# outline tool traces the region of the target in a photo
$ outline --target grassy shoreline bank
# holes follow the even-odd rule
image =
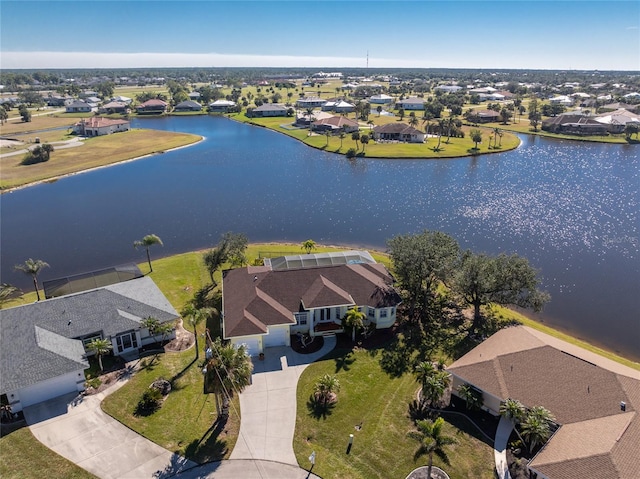
[[[206,284],[209,280],[201,259],[202,254],[206,249],[164,256],[160,255],[162,250],[158,249],[154,253],[154,271],[149,274],[176,309],[180,310],[191,297],[194,291]],[[627,366],[640,371],[640,363],[548,325],[514,310],[494,305],[494,312],[506,319],[513,319],[523,324]],[[304,254],[300,244],[285,242],[270,242],[268,243],[250,243],[247,252],[247,257],[250,262],[259,257],[289,254]],[[6,303],[3,307],[14,307],[35,301],[35,292],[29,292]],[[360,246],[348,245],[317,245],[315,252],[323,252],[350,249],[365,248]],[[367,247],[375,259],[390,268],[390,258],[383,252]],[[148,268],[146,261],[142,260],[138,264],[142,271],[146,272]],[[221,275],[218,270],[215,277],[216,281],[221,282]]]

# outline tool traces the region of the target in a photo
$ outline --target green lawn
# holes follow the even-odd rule
[[[0,438],[0,478],[5,479],[39,479],[43,477],[50,479],[91,479],[96,477],[46,447],[36,439],[28,428],[24,427]]]
[[[150,356],[142,360],[143,368],[124,386],[103,401],[102,407],[105,412],[138,433],[169,450],[198,462],[207,462],[228,458],[237,440],[240,422],[238,401],[236,397],[228,421],[220,428],[213,428],[216,417],[215,401],[213,396],[203,394],[203,377],[201,371],[203,356],[196,363],[194,348],[180,353],[167,353],[156,356]],[[151,383],[160,377],[170,380],[173,388],[159,410],[149,416],[138,416],[134,414],[138,402]]]
[[[469,132],[471,128],[463,127],[465,138],[450,138],[450,143],[446,142],[446,136],[442,137],[439,151],[434,151],[439,139],[430,137],[425,144],[397,143],[377,143],[372,140],[369,144],[364,147],[364,156],[370,158],[403,158],[434,159],[453,158],[481,154],[502,152],[514,149],[520,144],[520,140],[514,135],[507,132],[503,134],[500,149],[488,149],[489,135],[493,129],[478,127],[483,133],[483,143],[479,144],[479,151],[473,151],[474,144],[470,138]],[[313,134],[309,136],[309,130],[293,128],[289,126],[294,120],[289,117],[263,118],[247,118],[244,113],[229,116],[235,120],[271,129],[295,138],[312,147],[334,153],[345,154],[350,148],[354,148],[361,152],[363,147],[361,142],[356,143],[348,133],[342,141],[338,136],[332,136],[327,139],[326,135]],[[376,117],[373,113],[370,117],[375,126],[399,120],[392,117]],[[369,126],[362,126],[360,130],[361,134],[373,135]],[[406,117],[405,123],[409,121]]]
[[[310,365],[303,373],[298,384],[297,394],[298,408],[294,444],[295,454],[300,465],[308,468],[311,451],[316,451],[316,464],[313,472],[326,479],[404,478],[416,467],[427,464],[427,457],[414,463],[413,454],[417,448],[417,443],[405,436],[413,425],[408,415],[408,407],[419,387],[412,375],[406,374],[398,378],[391,378],[381,368],[379,363],[381,350],[365,351],[336,350],[328,358]],[[451,465],[445,465],[438,459],[434,460],[435,465],[441,467],[454,479],[493,479],[493,448],[474,436],[479,435],[471,425],[461,418],[446,418],[446,433],[455,437],[459,443],[447,449]],[[309,405],[315,382],[324,374],[337,374],[341,387],[336,404],[323,415],[317,415]],[[349,434],[354,434],[354,442],[350,454],[346,454]],[[354,426],[362,424],[361,430],[357,431]]]

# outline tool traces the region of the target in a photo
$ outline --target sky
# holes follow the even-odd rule
[[[597,70],[640,70],[640,0],[535,0],[466,0],[430,1],[357,0],[219,1],[76,0],[60,1],[0,0],[0,69],[187,67],[367,67],[376,68],[447,68]]]

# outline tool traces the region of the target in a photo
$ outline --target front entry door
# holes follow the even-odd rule
[[[116,337],[116,344],[118,352],[122,353],[131,350],[138,348],[138,344],[136,334],[135,332],[129,332]]]

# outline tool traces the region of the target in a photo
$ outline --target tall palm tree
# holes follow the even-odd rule
[[[364,328],[365,314],[361,311],[359,311],[358,307],[354,306],[348,310],[342,320],[342,322],[344,329],[351,330],[352,336],[352,342],[355,342],[355,337],[357,331]]]
[[[418,441],[420,445],[414,454],[414,461],[424,455],[429,455],[429,461],[427,473],[427,477],[431,478],[433,463],[433,454],[436,454],[444,463],[449,464],[449,460],[445,450],[446,446],[455,444],[457,441],[453,437],[446,435],[443,429],[444,425],[444,418],[438,417],[435,421],[425,420],[418,420],[416,423],[416,430],[410,431],[407,436]]]
[[[327,405],[333,394],[339,392],[340,388],[340,384],[338,379],[336,375],[325,374],[317,382],[314,387],[314,392],[317,398],[317,399],[321,401],[323,406]]]
[[[163,244],[162,240],[156,234],[150,234],[143,237],[142,240],[135,241],[133,244],[134,248],[143,247],[146,249],[146,253],[149,266],[151,272],[153,272],[150,256],[149,250],[150,246],[158,244],[162,246]]]
[[[93,340],[86,345],[86,350],[94,352],[98,359],[100,369],[101,373],[104,370],[102,361],[102,357],[106,354],[113,349],[112,342],[108,339],[97,338]]]
[[[329,140],[331,136],[331,132],[330,130],[326,130],[325,133],[326,139],[326,143],[325,147],[328,147],[329,143]]]
[[[346,137],[346,132],[345,134],[344,129],[341,129],[339,136],[340,142],[340,149],[342,149],[343,143],[344,138]]]
[[[358,142],[360,139],[360,135],[359,131],[355,131],[357,132],[353,132],[351,138],[355,141],[356,145],[356,150],[359,149]]]
[[[40,297],[39,293],[37,276],[44,267],[49,267],[49,264],[41,260],[33,260],[32,258],[28,258],[23,264],[17,265],[14,268],[32,277],[33,282],[37,297],[37,300],[40,301]]]
[[[214,392],[216,401],[216,408],[218,416],[228,415],[228,403],[235,393],[239,393],[250,384],[253,364],[245,346],[241,345],[237,347],[230,343],[223,345],[219,337],[211,342],[212,356],[207,362],[205,368],[205,392]]]
[[[305,250],[306,253],[310,255],[311,251],[316,249],[316,243],[313,239],[309,239],[302,242],[301,249]]]
[[[181,317],[186,318],[189,324],[193,329],[195,340],[196,360],[199,359],[199,350],[198,339],[197,326],[208,318],[212,314],[213,310],[212,308],[197,308],[193,303],[189,303],[181,310]]]
[[[369,143],[370,139],[370,136],[367,134],[363,134],[360,139],[363,148],[362,149],[363,153],[365,150],[365,146]]]

